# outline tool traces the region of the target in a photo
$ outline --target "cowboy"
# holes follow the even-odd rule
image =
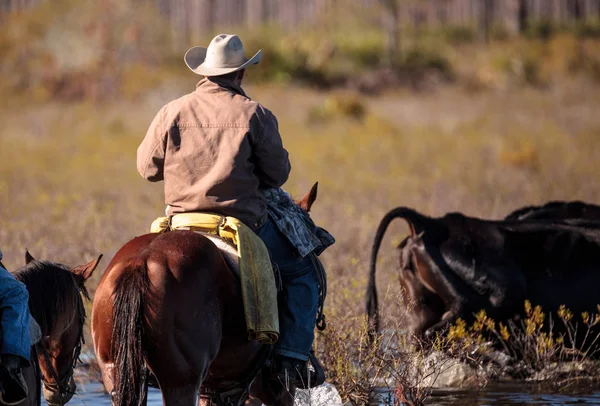
[[[16,279],[0,262],[0,308],[1,317],[0,321],[1,331],[0,358],[0,403],[8,405],[15,405],[27,398],[28,389],[22,374],[22,368],[30,365],[30,332],[28,298],[28,292],[24,284]],[[0,261],[3,257],[0,250]]]
[[[282,143],[277,120],[271,111],[249,98],[241,87],[247,67],[260,63],[262,54],[260,50],[250,58],[246,58],[241,40],[237,35],[220,34],[213,39],[208,47],[194,47],[188,50],[184,58],[187,65],[194,73],[205,77],[197,85],[195,91],[169,103],[158,112],[137,152],[137,169],[142,176],[152,182],[163,181],[168,215],[193,211],[207,212],[236,217],[252,229],[264,241],[273,261],[279,268],[284,285],[279,302],[280,336],[275,348],[276,358],[276,377],[303,387],[310,371],[307,365],[312,346],[317,309],[319,280],[314,262],[309,256],[300,257],[294,247],[268,215],[264,189],[279,188],[286,182],[291,169],[288,154]]]

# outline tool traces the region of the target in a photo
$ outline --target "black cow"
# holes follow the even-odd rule
[[[584,219],[600,221],[600,206],[580,201],[573,201],[569,202],[561,201],[552,201],[540,206],[529,206],[518,209],[506,216],[504,220],[551,219]]]
[[[522,314],[524,301],[528,299],[535,305],[540,304],[544,311],[556,311],[562,303],[576,315],[585,311],[594,313],[600,300],[600,222],[581,220],[526,220],[490,221],[465,216],[459,213],[451,213],[439,218],[431,218],[409,208],[400,207],[386,213],[377,230],[371,256],[369,284],[367,290],[367,312],[372,327],[379,328],[377,294],[375,282],[376,259],[386,228],[396,218],[403,218],[410,227],[410,235],[400,245],[400,278],[405,303],[409,304],[409,331],[417,338],[426,338],[439,331],[460,317],[468,321],[481,309],[485,309],[488,315],[496,320],[507,320]]]

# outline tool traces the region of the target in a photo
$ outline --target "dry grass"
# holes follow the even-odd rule
[[[403,204],[433,215],[458,210],[474,215],[497,218],[519,206],[558,199],[600,202],[600,190],[594,185],[600,156],[599,115],[600,90],[575,80],[551,90],[522,89],[509,92],[486,92],[473,95],[456,88],[445,88],[431,94],[391,93],[381,97],[363,99],[364,116],[349,118],[344,114],[331,114],[313,123],[310,112],[327,102],[328,94],[310,90],[275,86],[248,87],[249,94],[271,107],[280,119],[281,131],[294,168],[286,188],[295,195],[302,195],[315,180],[320,182],[320,195],[312,213],[315,221],[336,235],[337,243],[322,256],[331,281],[327,306],[331,329],[320,341],[347,339],[334,334],[360,331],[369,247],[378,221],[388,209]],[[185,89],[174,85],[173,89],[157,91],[140,103],[124,102],[108,105],[54,103],[28,109],[1,111],[3,126],[0,132],[0,242],[7,266],[14,268],[21,264],[25,246],[36,256],[74,265],[88,261],[101,252],[105,254],[104,266],[119,247],[134,236],[146,232],[152,220],[163,213],[162,186],[147,183],[135,172],[135,150],[158,107]],[[395,326],[399,316],[398,282],[392,269],[393,247],[403,236],[404,228],[394,225],[389,243],[384,243],[378,284],[389,287],[392,295],[383,307],[387,327]],[[195,78],[190,76],[185,90],[192,89]],[[330,374],[337,367],[328,361]]]
[[[472,324],[468,325],[460,317],[448,330],[447,335],[438,336],[438,343],[449,355],[481,368],[491,360],[498,360],[498,349],[508,357],[500,373],[513,378],[547,382],[556,389],[561,389],[579,378],[597,382],[600,365],[598,361],[598,344],[600,337],[597,326],[600,322],[600,314],[584,312],[576,315],[563,305],[555,312],[544,312],[540,306],[533,306],[530,301],[525,301],[523,318],[502,323],[489,318],[484,310],[477,313]]]
[[[433,216],[456,210],[471,215],[498,219],[519,206],[543,203],[550,199],[600,202],[600,191],[595,182],[600,166],[600,97],[597,40],[558,36],[549,41],[529,40],[496,43],[485,50],[468,43],[451,48],[426,37],[404,42],[405,50],[424,50],[410,58],[425,65],[447,61],[455,79],[454,85],[435,85],[417,93],[395,88],[376,96],[302,88],[291,85],[299,74],[358,77],[380,63],[381,33],[361,29],[359,33],[340,28],[332,44],[319,42],[318,31],[294,42],[289,55],[281,53],[293,35],[278,43],[260,45],[274,64],[249,70],[248,94],[274,111],[294,168],[286,190],[302,196],[316,180],[320,183],[319,197],[311,215],[337,238],[337,243],[321,256],[331,281],[327,306],[331,329],[317,339],[331,377],[342,388],[351,377],[361,380],[362,389],[373,383],[363,369],[380,359],[373,356],[358,369],[335,363],[341,356],[355,364],[361,337],[368,256],[374,230],[384,213],[398,205],[410,206]],[[165,46],[160,33],[137,33],[128,28],[131,10],[123,6],[114,17],[123,24],[104,39],[119,42],[126,38],[154,52],[110,69],[113,91],[110,103],[98,103],[90,83],[103,90],[103,76],[75,77],[67,70],[53,70],[65,56],[41,40],[61,34],[45,26],[44,10],[27,17],[28,32],[16,32],[20,21],[8,22],[0,37],[3,77],[10,76],[14,81],[0,83],[0,92],[5,102],[0,113],[0,246],[5,256],[4,263],[13,269],[22,264],[25,246],[36,256],[75,265],[91,260],[99,253],[106,254],[100,269],[128,239],[147,231],[152,220],[163,213],[162,187],[145,182],[135,171],[135,151],[154,115],[165,102],[193,89],[197,77],[186,72],[181,62],[175,68],[170,56],[161,61],[158,56]],[[379,287],[388,286],[389,296],[382,308],[386,330],[403,330],[393,248],[406,232],[402,225],[392,225],[389,240],[382,248]],[[77,97],[54,96],[51,78],[64,80],[84,92]],[[60,21],[75,38],[83,27],[67,12]],[[92,45],[102,34],[95,25],[82,40]],[[344,391],[345,399],[359,398],[364,389]],[[86,66],[95,61],[82,59],[75,72],[89,73]],[[248,49],[259,48],[259,35],[248,41]],[[22,49],[10,42],[27,35]],[[351,350],[339,345],[349,340],[357,345]],[[307,59],[306,50],[313,46],[319,51]],[[141,69],[138,61],[148,61],[150,69]],[[34,56],[23,66],[20,58]],[[97,283],[101,269],[90,284]]]

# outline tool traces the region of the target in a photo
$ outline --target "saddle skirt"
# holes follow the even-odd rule
[[[221,252],[228,266],[235,275],[239,280],[241,278],[240,271],[240,263],[238,255],[238,251],[236,246],[228,242],[224,239],[216,235],[210,233],[195,231],[200,234],[203,235],[214,243]]]
[[[171,230],[187,230],[199,233],[210,239],[221,251],[227,264],[239,278],[249,339],[255,339],[262,343],[269,344],[275,343],[279,336],[279,325],[277,299],[277,290],[274,272],[268,251],[262,240],[248,227],[236,218],[206,213],[193,212],[177,214],[171,217],[159,217],[152,223],[151,232],[156,233],[167,232]]]

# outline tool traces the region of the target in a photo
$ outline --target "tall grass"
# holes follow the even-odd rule
[[[596,178],[600,154],[598,105],[600,101],[598,91],[574,81],[554,92],[525,89],[505,94],[483,93],[473,96],[455,89],[446,89],[433,94],[391,94],[377,98],[359,98],[363,106],[362,116],[348,118],[346,108],[328,107],[330,114],[315,122],[311,112],[326,103],[324,93],[288,87],[250,86],[247,92],[273,110],[280,120],[280,129],[294,168],[286,189],[299,197],[315,180],[320,182],[320,195],[313,209],[314,220],[335,235],[338,242],[322,255],[331,285],[326,310],[332,317],[330,334],[357,334],[361,331],[368,251],[377,222],[392,206],[407,205],[432,215],[458,210],[473,215],[497,218],[522,205],[541,203],[551,199],[600,201],[600,192],[590,180]],[[151,221],[163,212],[162,187],[145,182],[135,171],[135,151],[159,106],[181,92],[193,89],[193,76],[185,88],[177,87],[138,102],[125,101],[106,106],[56,103],[27,109],[4,110],[1,114],[4,125],[0,131],[0,242],[8,268],[20,266],[25,246],[36,256],[75,265],[87,261],[102,251],[107,261],[128,240],[147,231]],[[379,283],[397,292],[400,287],[392,267],[393,249],[405,233],[401,225],[392,225],[390,242],[384,242]],[[385,326],[396,326],[403,309],[388,304],[383,310]],[[327,360],[328,371],[335,371],[335,365]],[[342,382],[334,373],[333,383]],[[401,305],[398,298],[389,301]]]
[[[591,72],[596,72],[597,44],[594,40],[557,35],[548,40],[499,41],[487,49],[465,41],[437,43],[426,35],[403,42],[404,51],[417,50],[413,58],[439,72],[447,62],[454,84],[420,87],[428,91],[412,92],[390,85],[377,97],[351,91],[296,86],[307,77],[347,84],[381,68],[382,37],[376,30],[355,32],[340,26],[338,35],[245,36],[248,53],[261,47],[265,51],[264,64],[248,69],[248,94],[275,112],[286,147],[290,153],[293,170],[285,189],[300,197],[317,180],[320,184],[319,196],[312,212],[314,220],[335,235],[338,243],[321,255],[330,279],[326,311],[330,317],[329,330],[316,341],[332,382],[340,387],[345,400],[359,401],[377,382],[377,369],[410,392],[400,365],[408,352],[377,353],[363,346],[363,299],[370,243],[380,218],[393,206],[408,205],[433,216],[456,210],[475,216],[499,218],[517,207],[555,199],[600,202],[600,191],[594,182],[600,169],[600,92]],[[62,56],[44,40],[60,34],[57,25],[45,26],[59,11],[39,9],[26,20],[7,21],[0,33],[2,76],[11,80],[0,82],[0,96],[5,102],[0,113],[0,243],[5,263],[11,270],[22,264],[25,246],[36,256],[75,265],[105,253],[104,266],[126,241],[147,231],[152,220],[164,212],[162,185],[145,182],[135,171],[135,151],[154,115],[163,104],[193,89],[197,79],[164,44],[159,33],[125,34],[129,22],[139,21],[125,6],[117,13],[123,25],[105,38],[117,42],[131,34],[151,54],[124,62],[125,51],[113,53],[117,66],[90,71],[87,62],[65,69]],[[401,337],[403,311],[394,264],[394,248],[406,232],[402,225],[391,225],[390,239],[382,247],[379,285],[389,287],[389,298],[382,310],[384,327]],[[64,13],[56,23],[87,41],[79,21]],[[54,77],[78,90],[72,98],[56,92]],[[112,91],[98,98],[93,91]]]

